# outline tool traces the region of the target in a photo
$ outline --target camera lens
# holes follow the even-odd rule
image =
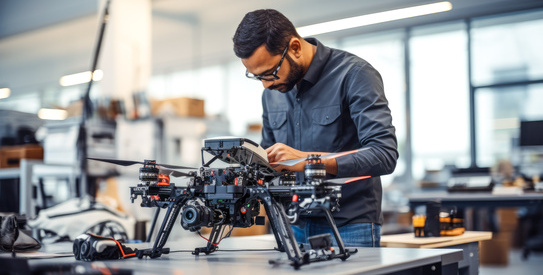
[[[203,226],[211,226],[214,220],[213,210],[206,206],[192,205],[191,206],[187,206],[183,209],[181,223],[182,227],[187,230],[193,231],[197,231]]]
[[[191,207],[186,209],[185,210],[183,213],[183,218],[184,222],[190,225],[194,223],[195,222],[198,215],[197,210],[194,208]]]

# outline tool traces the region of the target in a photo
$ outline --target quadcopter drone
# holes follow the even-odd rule
[[[339,199],[341,195],[341,185],[347,182],[366,178],[370,176],[345,179],[325,180],[326,174],[325,166],[321,160],[355,152],[360,150],[322,156],[312,155],[306,158],[269,164],[265,150],[253,141],[243,138],[214,138],[205,140],[201,150],[202,158],[202,166],[197,170],[186,172],[176,171],[180,169],[196,169],[188,167],[159,164],[152,160],[141,162],[90,158],[90,159],[122,165],[144,164],[139,171],[139,184],[129,189],[132,203],[140,196],[142,207],[168,208],[152,248],[136,250],[134,255],[141,259],[146,256],[154,259],[170,252],[169,248],[164,247],[177,218],[181,216],[181,225],[184,229],[200,233],[201,227],[211,227],[212,229],[206,246],[196,248],[192,253],[197,256],[201,253],[209,254],[217,250],[221,240],[229,235],[234,227],[244,228],[264,224],[264,217],[260,215],[260,206],[263,205],[276,241],[278,250],[286,253],[291,264],[296,269],[312,262],[336,259],[346,260],[355,250],[346,249],[330,212],[339,211]],[[297,222],[300,217],[314,215],[322,212],[331,228],[340,252],[333,250],[330,234],[315,236],[308,238],[313,251],[307,252],[297,244],[290,224]],[[294,172],[276,172],[272,165],[282,165],[291,166],[302,161],[307,161],[304,171],[304,182],[297,182]],[[177,186],[170,181],[170,176],[189,178],[188,186]],[[219,160],[229,165],[222,168],[211,168],[210,165]],[[81,256],[74,246],[74,253],[84,260],[94,260],[92,256]],[[208,162],[204,161],[204,151],[212,156]],[[152,234],[159,210],[157,211],[151,229]],[[124,251],[115,255],[125,255]],[[224,233],[229,226],[231,231]],[[84,240],[78,242],[79,247]],[[94,239],[86,237],[85,240]]]

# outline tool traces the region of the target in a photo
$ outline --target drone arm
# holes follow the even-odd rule
[[[209,165],[215,161],[217,158],[218,160],[219,155],[212,156],[214,157],[206,163],[204,163],[203,152],[204,151],[202,148],[202,166],[205,167],[209,167]]]

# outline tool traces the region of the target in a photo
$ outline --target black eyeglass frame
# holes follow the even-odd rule
[[[287,45],[284,50],[281,58],[276,68],[271,74],[261,75],[255,75],[251,73],[250,73],[246,70],[245,74],[247,78],[253,79],[259,81],[265,80],[266,81],[270,81],[279,80],[280,78],[277,74],[280,69],[284,59],[288,51],[289,45]]]

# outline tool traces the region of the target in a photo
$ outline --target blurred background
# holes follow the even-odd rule
[[[82,193],[96,194],[104,191],[108,179],[115,175],[119,190],[133,184],[137,169],[113,167],[89,162],[87,173],[92,178],[90,186],[70,187],[81,171],[81,166],[72,169],[78,158],[77,142],[83,106],[82,99],[89,86],[93,112],[87,123],[87,152],[88,156],[136,160],[153,159],[166,163],[182,165],[200,165],[201,140],[207,137],[233,135],[260,141],[262,84],[245,78],[245,69],[232,50],[232,38],[238,24],[247,12],[263,8],[274,8],[286,15],[298,27],[429,4],[438,1],[400,0],[366,1],[357,0],[249,1],[112,0],[99,56],[95,55],[106,1],[34,0],[1,0],[0,5],[0,143],[3,149],[34,144],[42,148],[41,154],[27,147],[15,153],[2,152],[4,175],[22,167],[17,159],[37,159],[38,165],[51,165],[42,172],[31,169],[27,176],[33,185],[41,181],[46,194],[38,204],[48,207]],[[309,34],[328,46],[349,51],[369,61],[382,75],[397,134],[400,156],[395,173],[383,177],[384,208],[396,225],[398,215],[409,211],[406,194],[431,189],[446,189],[459,182],[457,173],[490,176],[496,184],[507,181],[513,185],[534,190],[543,171],[543,50],[543,0],[450,0],[448,10],[400,19],[387,19],[361,26],[348,25],[327,33]],[[37,214],[33,204],[20,205],[20,201],[15,201],[1,210]],[[92,87],[88,84],[94,56],[98,62]],[[50,176],[51,168],[66,169]],[[59,188],[59,177],[69,187]],[[25,191],[21,188],[16,195],[22,198]],[[116,200],[122,202],[127,195],[123,193]],[[7,159],[8,154],[15,154],[15,161]],[[9,193],[4,186],[2,197]]]

